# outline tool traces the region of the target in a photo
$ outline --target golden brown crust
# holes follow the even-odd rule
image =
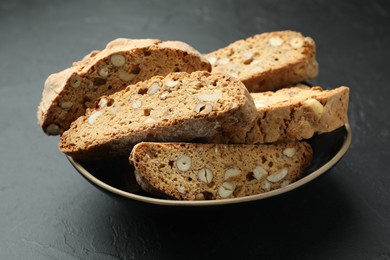
[[[83,114],[87,108],[92,106],[97,98],[103,95],[108,95],[124,88],[128,85],[145,80],[156,75],[165,75],[171,72],[178,71],[192,72],[199,70],[211,71],[211,65],[194,49],[185,43],[172,41],[164,42],[153,39],[145,39],[137,40],[120,38],[108,43],[105,49],[101,51],[93,51],[80,61],[73,63],[72,67],[58,73],[50,75],[46,81],[42,96],[42,100],[37,111],[38,122],[45,132],[50,135],[60,134],[69,127],[70,123]]]
[[[344,86],[329,90],[324,90],[320,87],[311,87],[299,84],[288,88],[284,88],[274,92],[251,93],[258,111],[257,119],[254,124],[246,126],[240,131],[219,134],[213,138],[214,142],[221,143],[270,143],[280,141],[299,140],[311,138],[315,133],[320,134],[330,132],[342,126],[348,122],[349,88]]]
[[[244,83],[250,92],[259,92],[273,90],[316,77],[318,73],[318,64],[315,58],[316,52],[316,47],[313,39],[309,37],[305,37],[300,33],[292,31],[279,31],[267,33],[259,34],[246,39],[237,41],[223,48],[210,53],[204,56],[212,63],[212,72],[226,73],[236,77]]]
[[[111,157],[119,155],[128,155],[133,145],[142,141],[189,141],[195,139],[209,138],[222,131],[230,131],[234,129],[242,128],[254,121],[256,117],[256,110],[253,100],[242,82],[225,75],[198,71],[190,74],[184,72],[178,73],[172,73],[165,77],[157,76],[146,81],[140,82],[110,96],[103,97],[97,101],[96,109],[88,109],[86,115],[80,117],[71,125],[70,129],[64,132],[60,140],[60,150],[65,153],[74,157],[86,159],[95,159],[103,157]]]
[[[312,149],[306,142],[296,142],[267,145],[235,145],[180,143],[145,143],[136,144],[128,160],[134,165],[137,172],[137,180],[143,189],[156,195],[171,198],[182,200],[224,199],[258,194],[283,187],[297,180],[303,176],[304,171],[310,164],[312,157]]]

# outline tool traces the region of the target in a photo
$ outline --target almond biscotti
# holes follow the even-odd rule
[[[252,98],[242,82],[226,75],[198,71],[190,74],[183,72],[170,74],[165,77],[157,76],[145,81],[129,86],[125,89],[108,96],[101,97],[96,104],[96,108],[87,110],[86,115],[79,117],[61,137],[59,147],[62,152],[76,158],[93,160],[105,157],[111,157],[124,155],[128,156],[133,145],[142,141],[189,141],[195,139],[209,138],[223,131],[228,132],[252,124],[256,117],[257,112]]]
[[[156,143],[144,142],[136,145],[132,151],[129,160],[134,165],[137,181],[144,190],[159,196],[181,200],[208,200],[232,198],[259,194],[283,187],[297,180],[302,177],[306,168],[310,165],[313,153],[310,145],[304,142],[296,142],[266,145],[236,145],[181,143]]]
[[[227,143],[269,143],[279,141],[310,139],[315,133],[320,134],[330,132],[342,126],[348,122],[349,91],[348,87],[343,86],[329,90],[325,90],[318,86],[314,87],[309,87],[300,83],[292,87],[284,88],[274,92],[251,93],[257,109],[258,114],[257,119],[255,124],[247,126],[240,131],[226,135],[223,134],[213,140],[216,142]]]
[[[190,72],[201,70],[210,71],[211,66],[199,53],[190,46],[182,42],[174,41],[163,41],[152,39],[143,39],[137,40],[120,38],[109,42],[103,51],[93,51],[82,60],[74,63],[72,67],[51,75],[46,80],[41,102],[38,108],[37,116],[39,123],[47,135],[57,135],[69,128],[70,123],[80,116],[84,114],[86,109],[93,106],[97,98],[103,95],[109,95],[139,81],[143,81],[156,75],[166,75],[171,72],[185,71]]]
[[[212,65],[212,72],[226,73],[238,78],[244,83],[250,92],[259,92],[273,90],[289,85],[311,79],[317,76],[318,72],[318,64],[315,57],[316,53],[315,43],[311,37],[305,37],[300,33],[291,31],[278,31],[274,32],[266,33],[256,35],[243,40],[236,41],[228,46],[205,55]]]

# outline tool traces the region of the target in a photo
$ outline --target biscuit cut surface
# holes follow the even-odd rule
[[[159,196],[181,200],[209,200],[233,198],[259,194],[287,186],[302,177],[305,170],[311,162],[313,153],[310,145],[304,142],[297,142],[263,145],[234,145],[212,144],[176,143],[153,143],[145,142],[136,145],[132,151],[129,159],[135,168],[137,181],[144,190]]]
[[[214,138],[215,142],[228,143],[269,143],[279,141],[298,140],[309,139],[315,134],[320,134],[330,132],[348,123],[349,87],[343,86],[329,90],[325,90],[320,87],[309,87],[305,85],[299,84],[292,87],[284,88],[274,92],[251,93],[257,109],[257,119],[253,125],[249,125],[241,130],[228,135],[224,134]]]
[[[47,135],[57,135],[68,129],[71,122],[85,113],[86,108],[94,106],[96,99],[103,95],[109,95],[139,81],[143,81],[157,75],[166,75],[171,72],[185,71],[190,72],[201,70],[210,72],[211,66],[199,53],[190,46],[182,42],[174,41],[163,41],[151,39],[136,40],[119,38],[108,43],[105,49],[101,51],[93,51],[82,60],[74,63],[71,67],[60,72],[50,75],[46,81],[37,115],[39,123]]]
[[[300,33],[292,31],[279,31],[267,33],[259,34],[243,40],[239,40],[225,47],[205,55],[211,64],[213,72],[226,73],[239,79],[244,83],[250,92],[259,92],[278,89],[285,86],[311,79],[317,76],[318,72],[318,64],[315,57],[316,53],[315,43],[312,38],[304,36]]]
[[[96,107],[87,111],[86,115],[80,117],[71,125],[70,129],[64,132],[60,139],[60,150],[65,153],[76,158],[89,159],[94,159],[124,155],[128,156],[133,145],[142,141],[189,141],[195,139],[210,138],[223,131],[229,131],[240,128],[252,123],[256,118],[256,109],[252,98],[242,82],[228,76],[219,74],[211,74],[207,72],[198,71],[190,74],[183,72],[169,74],[165,77],[157,76],[146,81],[140,82],[112,95],[101,97],[96,103]]]

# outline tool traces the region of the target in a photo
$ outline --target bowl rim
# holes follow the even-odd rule
[[[66,156],[75,169],[85,178],[92,183],[105,190],[118,196],[137,201],[151,204],[167,206],[211,206],[233,204],[255,201],[276,196],[293,190],[304,185],[305,184],[310,182],[331,169],[347,152],[350,146],[352,138],[351,126],[347,122],[344,126],[346,130],[346,137],[343,144],[337,153],[327,162],[321,167],[302,178],[284,187],[264,193],[242,197],[217,200],[184,201],[180,200],[174,200],[155,198],[135,194],[116,188],[98,179],[87,170],[78,161],[67,155]]]

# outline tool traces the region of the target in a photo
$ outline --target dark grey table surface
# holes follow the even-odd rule
[[[388,1],[131,1],[100,0],[96,1],[4,1],[0,2],[0,238],[0,259],[259,259],[390,259],[390,115],[390,83],[390,5]],[[41,97],[44,81],[49,74],[63,69],[92,50],[103,48],[108,41],[117,37],[140,38],[155,38],[185,41],[204,54],[238,40],[265,31],[292,29],[313,37],[317,44],[320,75],[312,82],[328,89],[346,84],[351,89],[349,118],[353,133],[352,144],[347,154],[331,171],[314,182],[286,195],[253,203],[213,208],[183,208],[146,205],[141,203],[117,201],[85,181],[57,149],[58,138],[45,136],[36,123],[36,109]]]

